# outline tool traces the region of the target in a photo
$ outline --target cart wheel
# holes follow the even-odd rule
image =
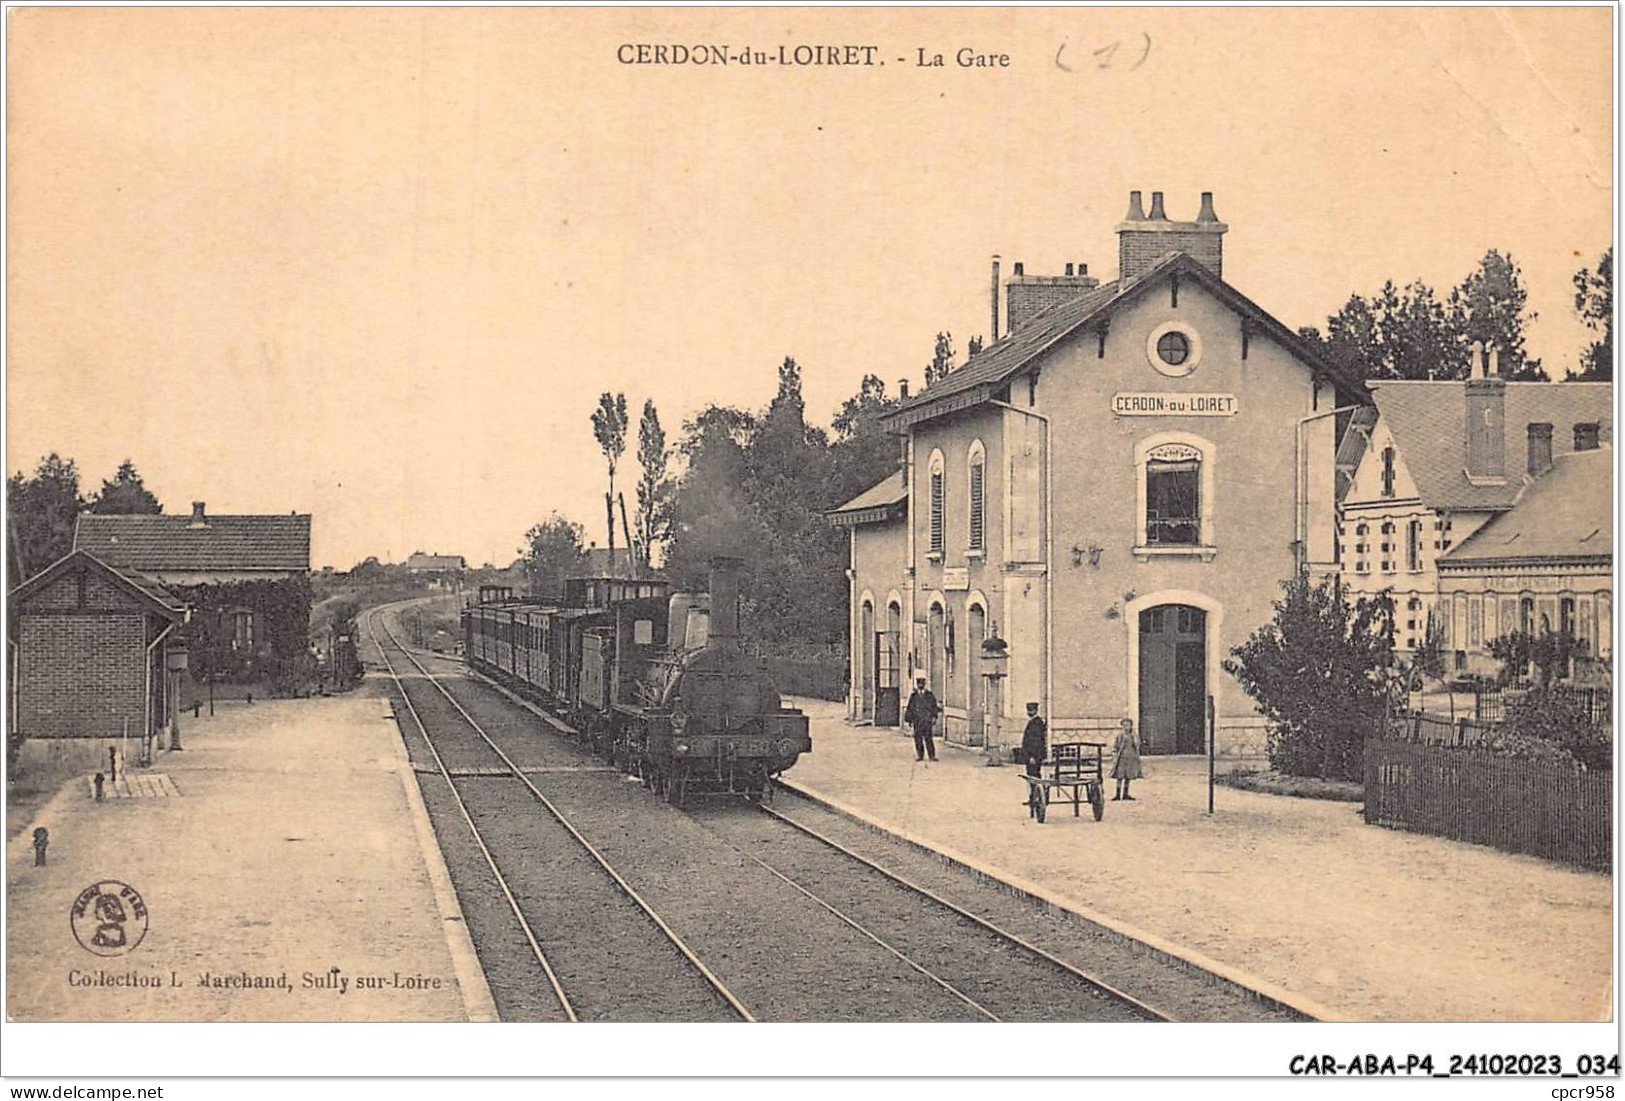
[[[1047,807],[1046,790],[1039,784],[1029,784],[1029,798],[1028,803],[1030,816],[1040,823],[1044,823]]]
[[[1089,800],[1095,821],[1101,821],[1104,813],[1104,805],[1103,784],[1091,784],[1089,790]]]

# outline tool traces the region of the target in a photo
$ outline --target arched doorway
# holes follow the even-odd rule
[[[860,607],[858,643],[856,650],[856,659],[859,687],[858,718],[872,720],[875,712],[875,671],[878,664],[878,640],[875,630],[875,614],[872,600],[864,599]]]
[[[1207,612],[1185,604],[1165,604],[1146,608],[1139,613],[1139,727],[1143,752],[1150,754],[1199,753],[1205,751],[1207,680]]]
[[[941,706],[945,706],[947,697],[946,674],[947,655],[946,622],[945,608],[942,603],[934,601],[930,608],[928,620],[929,628],[929,652],[928,685]]]
[[[900,724],[901,645],[902,609],[899,599],[890,598],[887,605],[885,630],[874,636],[875,662],[877,677],[874,721],[877,726],[895,727]]]
[[[981,643],[986,636],[986,609],[979,603],[972,603],[967,610],[967,628],[964,646],[964,669],[968,684],[968,710],[970,742],[974,745],[984,745],[985,682],[981,674]]]

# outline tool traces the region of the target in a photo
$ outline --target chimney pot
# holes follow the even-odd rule
[[[1019,278],[1024,275],[1024,263],[1020,261],[1016,261],[1013,266],[1013,276]]]
[[[1486,377],[1497,378],[1501,377],[1499,362],[1499,349],[1495,346],[1490,344],[1488,354],[1488,360],[1486,372]]]
[[[1483,342],[1475,340],[1470,345],[1469,378],[1483,378]]]
[[[192,510],[191,523],[194,525],[202,525],[206,523],[205,510],[205,502],[195,501],[192,504]]]
[[[1144,220],[1145,216],[1142,205],[1142,192],[1134,189],[1130,192],[1128,212],[1125,217],[1125,221],[1137,221]]]
[[[1088,267],[1086,263],[1082,263],[1080,262],[1077,267],[1078,275],[1083,276],[1088,276]]]
[[[1065,276],[1072,277],[1074,273],[1074,267],[1073,263],[1069,262],[1065,265]]]
[[[1163,193],[1159,191],[1152,192],[1152,204],[1149,218],[1152,220],[1167,220],[1166,214],[1164,208],[1164,197]]]
[[[909,382],[907,378],[899,379],[899,391],[901,400],[907,400],[909,396]]]
[[[1204,190],[1201,194],[1201,203],[1197,221],[1201,222],[1210,223],[1218,221],[1213,206],[1213,192]]]

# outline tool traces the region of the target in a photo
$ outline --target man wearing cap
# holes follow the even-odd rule
[[[913,730],[918,760],[925,760],[928,754],[931,761],[937,761],[933,737],[934,726],[939,709],[938,701],[926,684],[926,677],[917,674],[914,689],[908,700],[903,717]]]
[[[1039,715],[1039,704],[1035,702],[1027,702],[1026,707],[1028,719],[1023,735],[1022,748],[1022,758],[1025,763],[1027,776],[1040,777],[1042,763],[1047,755],[1047,724]]]

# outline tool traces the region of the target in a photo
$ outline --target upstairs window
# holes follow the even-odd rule
[[[254,616],[252,611],[243,610],[232,613],[232,648],[236,651],[246,653],[252,652],[254,644]]]
[[[968,549],[978,552],[985,550],[985,453],[981,443],[978,441],[972,444],[969,455],[969,470]]]
[[[944,523],[945,489],[943,462],[940,452],[935,452],[931,460],[929,478],[929,553],[940,556],[944,548]]]
[[[1155,546],[1194,546],[1200,544],[1201,459],[1196,457],[1178,460],[1152,458],[1147,462],[1146,473],[1147,507],[1146,520],[1147,544]]]
[[[1393,497],[1395,492],[1395,451],[1391,446],[1382,451],[1382,496],[1387,497]]]

